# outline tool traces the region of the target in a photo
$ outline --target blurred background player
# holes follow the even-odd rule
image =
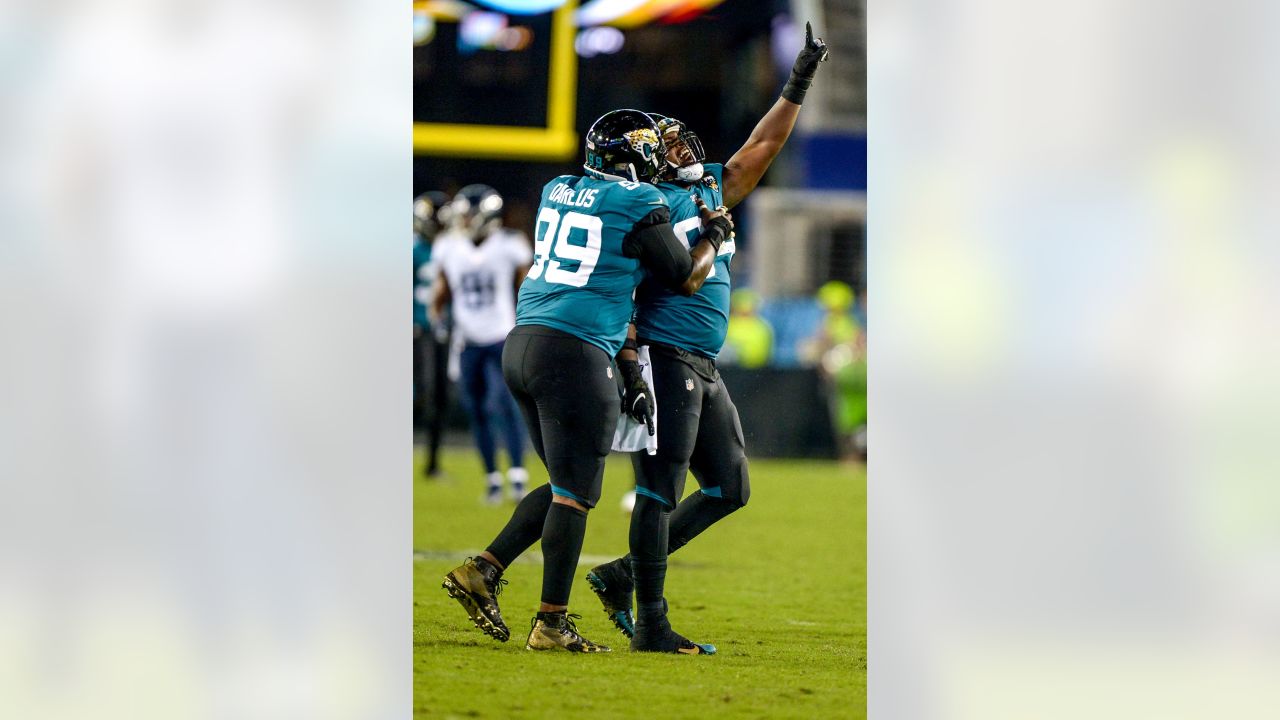
[[[635,289],[646,271],[666,287],[690,295],[700,288],[733,226],[726,213],[699,208],[706,230],[696,236],[693,249],[673,232],[667,200],[651,183],[665,166],[665,147],[653,119],[637,110],[617,110],[600,117],[587,132],[585,175],[561,175],[544,186],[536,223],[536,259],[520,292],[516,327],[509,336],[503,359],[504,374],[526,418],[536,450],[547,466],[551,482],[534,490],[517,507],[507,525],[484,552],[447,574],[442,586],[463,605],[478,628],[503,642],[510,637],[496,602],[504,568],[541,537],[544,560],[542,599],[525,647],[595,653],[609,650],[581,637],[566,609],[590,510],[599,499],[604,466],[619,413],[618,392],[612,361],[616,357],[626,389],[625,404],[641,422],[651,418],[652,402],[635,359],[634,343],[627,343]],[[715,649],[693,643],[668,629],[649,649],[697,654]]]
[[[724,347],[716,360],[721,363],[731,363],[743,368],[754,369],[767,366],[771,360],[774,338],[773,327],[759,313],[761,299],[758,293],[748,289],[735,289],[730,296],[730,315]]]
[[[448,324],[440,317],[433,326],[428,309],[431,297],[434,272],[431,262],[433,243],[447,221],[448,195],[441,191],[429,191],[415,198],[413,204],[414,235],[413,272],[414,343],[413,348],[413,421],[415,430],[421,428],[424,434],[425,458],[417,473],[431,478],[439,474],[439,449],[448,400],[448,384],[447,371],[449,348]]]
[[[459,364],[463,403],[470,416],[475,443],[482,457],[487,485],[486,501],[494,505],[502,500],[503,479],[497,464],[495,427],[499,429],[507,448],[510,465],[507,473],[512,500],[519,501],[525,496],[528,474],[523,465],[525,435],[517,408],[502,378],[502,352],[507,334],[515,325],[515,296],[534,258],[524,235],[502,228],[503,199],[493,188],[476,183],[460,189],[448,206],[450,231],[437,242],[432,263],[438,270],[438,283],[432,304],[432,317],[440,318],[446,306],[450,308],[454,332],[462,343]]]
[[[651,645],[650,633],[668,628],[663,591],[668,556],[712,525],[746,504],[750,494],[744,436],[737,411],[715,364],[725,340],[730,313],[730,266],[736,247],[732,238],[719,249],[715,265],[699,291],[687,297],[647,281],[637,290],[634,325],[639,344],[649,348],[657,406],[657,453],[632,452],[636,475],[636,498],[631,519],[629,555],[591,569],[586,578],[617,627],[632,639],[632,648]],[[821,62],[827,60],[827,45],[806,26],[805,42],[781,95],[744,144],[724,165],[706,164],[701,140],[678,119],[663,116],[658,124],[667,146],[666,165],[659,188],[671,206],[671,219],[677,235],[692,240],[701,228],[697,199],[711,206],[737,206],[755,187],[795,127],[802,100]],[[701,490],[682,500],[685,478],[691,468]],[[631,607],[633,589],[637,611],[633,625]]]
[[[839,439],[842,457],[866,461],[866,420],[867,416],[866,383],[867,374],[865,320],[856,313],[859,307],[853,290],[845,283],[833,280],[823,284],[815,296],[825,312],[816,333],[802,345],[800,350],[802,358],[818,367],[834,392],[832,396],[832,413]]]

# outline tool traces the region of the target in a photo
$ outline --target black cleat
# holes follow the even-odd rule
[[[467,558],[463,564],[446,575],[441,585],[451,597],[458,601],[468,613],[476,627],[488,635],[502,642],[507,642],[511,633],[502,619],[496,597],[508,581],[501,579],[501,570],[482,558]]]
[[[593,568],[586,576],[586,580],[603,605],[606,613],[615,626],[628,638],[633,638],[635,623],[632,607],[632,598],[634,585],[630,570],[630,564],[626,558],[621,558]]]
[[[580,618],[579,614],[570,615],[563,611],[551,613],[539,612],[533,619],[530,633],[526,645],[526,650],[550,650],[561,649],[572,652],[590,653],[611,652],[609,647],[591,642],[583,637],[577,632],[574,620]]]
[[[714,645],[693,642],[673,631],[665,616],[659,620],[650,622],[643,620],[636,624],[635,633],[631,640],[630,649],[636,652],[655,652],[690,655],[714,655],[717,651]]]

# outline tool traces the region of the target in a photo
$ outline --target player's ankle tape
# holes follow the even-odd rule
[[[660,601],[654,602],[638,603],[637,608],[638,618],[642,620],[647,620],[651,619],[656,620],[664,617],[666,613],[664,601]]]

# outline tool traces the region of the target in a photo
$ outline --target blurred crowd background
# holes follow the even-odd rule
[[[420,0],[414,4],[414,195],[438,189],[450,194],[473,182],[495,187],[506,199],[504,225],[529,235],[543,185],[557,175],[581,172],[581,138],[597,116],[615,108],[630,107],[677,116],[701,136],[709,162],[725,162],[746,140],[755,124],[776,100],[803,40],[806,20],[830,47],[831,59],[818,74],[792,136],[759,187],[734,211],[738,250],[733,263],[734,292],[728,337],[719,361],[729,378],[754,455],[865,457],[866,393],[866,89],[865,9],[862,0],[589,0],[574,5],[555,0]]]

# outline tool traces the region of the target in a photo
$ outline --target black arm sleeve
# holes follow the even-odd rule
[[[693,262],[687,245],[676,237],[669,223],[670,218],[669,209],[665,207],[658,207],[638,222],[623,240],[623,255],[635,258],[663,284],[676,289],[687,280],[693,267]]]

